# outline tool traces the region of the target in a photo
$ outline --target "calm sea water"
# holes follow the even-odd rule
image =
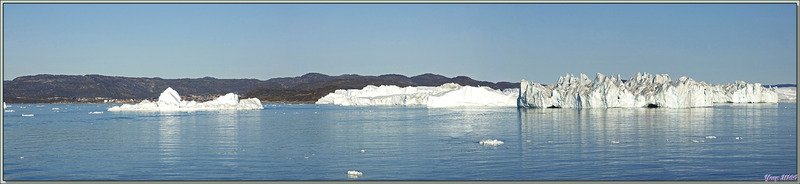
[[[4,114],[4,180],[11,180],[763,180],[765,175],[797,174],[796,103],[724,105],[711,108],[673,109],[582,109],[451,108],[393,107],[347,107],[306,104],[265,104],[266,110],[249,111],[163,112],[105,112],[101,114],[88,114],[94,111],[104,111],[113,104],[12,104]],[[478,143],[486,139],[498,139],[506,143],[498,146],[485,146]],[[361,171],[364,175],[356,177],[346,175],[349,170]],[[29,118],[21,114],[35,114]]]

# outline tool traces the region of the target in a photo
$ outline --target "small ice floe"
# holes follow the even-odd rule
[[[4,110],[4,112],[14,112],[14,110]]]
[[[690,140],[694,143],[702,143],[705,141],[701,140]]]
[[[95,111],[93,112],[89,112],[89,114],[102,114],[105,112],[99,111]]]
[[[526,140],[526,142],[531,142],[531,140]]]
[[[362,176],[362,172],[356,171],[348,171],[347,174],[348,172],[348,177],[351,178],[358,178],[358,176]]]
[[[618,144],[621,142],[617,141],[611,141],[612,144]]]
[[[502,141],[496,140],[498,139],[490,140],[486,139],[488,140],[483,140],[478,143],[485,145],[490,145],[495,146],[504,144],[504,142]]]
[[[714,136],[707,136],[704,138],[709,139],[715,139],[718,137]]]
[[[61,108],[52,108],[52,110],[59,110]]]
[[[360,150],[361,153],[364,153],[366,151],[364,150]]]
[[[22,116],[27,117],[31,117],[35,115],[33,114],[22,114]]]
[[[740,137],[737,137],[734,139],[739,140],[744,139]]]

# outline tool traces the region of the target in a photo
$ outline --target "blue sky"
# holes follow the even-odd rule
[[[597,72],[609,75],[621,74],[625,80],[637,72],[666,73],[675,79],[684,76],[711,83],[728,83],[739,80],[769,84],[796,83],[796,5],[792,4],[310,4],[4,4],[4,81],[25,75],[46,74],[64,74],[75,75],[94,74],[135,77],[194,78],[209,76],[219,78],[251,78],[262,79],[297,76],[310,72],[317,72],[330,75],[351,74],[369,75],[398,74],[413,76],[425,73],[436,73],[450,77],[465,76],[488,81],[518,81],[522,79],[551,83],[564,74],[587,73],[592,79]]]

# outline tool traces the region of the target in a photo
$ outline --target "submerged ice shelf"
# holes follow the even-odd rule
[[[171,88],[167,88],[164,92],[161,93],[157,102],[152,102],[145,100],[137,104],[124,104],[120,106],[115,106],[108,109],[108,111],[160,111],[203,110],[244,110],[263,109],[263,106],[258,98],[239,99],[237,95],[229,93],[214,100],[206,102],[185,101],[181,100],[180,96],[176,91]]]
[[[618,77],[608,76],[598,73],[594,80],[590,80],[586,75],[582,74],[578,77],[570,75],[559,77],[557,84],[544,86],[535,82],[522,80],[518,102],[519,107],[544,108],[599,108],[622,107],[661,107],[676,108],[699,107],[709,107],[716,103],[778,103],[778,96],[774,88],[765,88],[758,83],[746,83],[742,81],[737,81],[733,84],[721,85],[713,85],[702,82],[697,82],[690,78],[682,77],[673,82],[667,74],[652,75],[648,73],[638,73],[632,78],[624,82]]]
[[[400,87],[392,85],[375,86],[371,85],[367,86],[362,89],[341,89],[327,95],[319,99],[315,104],[331,104],[347,106],[386,105],[415,105],[431,107],[477,106],[503,106],[512,107],[516,106],[516,101],[518,94],[518,90],[514,89],[507,89],[502,91],[484,87],[463,86],[453,83],[447,83],[437,87],[422,86],[416,87]]]

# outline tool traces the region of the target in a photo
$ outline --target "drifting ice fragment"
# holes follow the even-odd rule
[[[740,137],[737,137],[734,139],[739,140],[744,139]]]
[[[621,142],[617,141],[611,141],[612,144],[618,144]]]
[[[690,140],[694,143],[702,143],[705,141],[701,140]]]
[[[504,144],[504,142],[502,141],[500,141],[496,139],[492,140],[483,140],[479,142],[480,144],[487,145],[491,145],[495,146]]]
[[[22,116],[27,117],[31,117],[35,115],[33,114],[22,114]]]
[[[14,112],[14,110],[4,110],[4,112]]]
[[[718,137],[714,136],[707,136],[704,138],[709,139],[715,139]]]
[[[355,175],[360,176],[364,173],[357,171],[348,171],[348,175]]]
[[[190,111],[195,110],[244,110],[263,109],[260,99],[254,98],[244,99],[240,100],[236,94],[229,93],[214,100],[206,102],[182,101],[179,94],[171,88],[167,88],[159,97],[158,102],[152,102],[145,100],[137,104],[124,104],[120,106],[115,106],[108,109],[108,111],[181,111],[186,110]]]
[[[96,111],[92,112],[89,112],[89,114],[103,114],[103,112],[101,111]]]

